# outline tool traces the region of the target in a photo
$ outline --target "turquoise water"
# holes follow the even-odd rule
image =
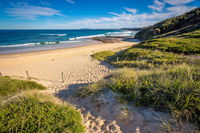
[[[56,49],[61,48],[74,47],[81,46],[89,44],[96,43],[96,42],[88,38],[99,36],[133,36],[137,32],[131,31],[110,30],[0,30],[0,54],[11,53],[24,52],[41,50]]]

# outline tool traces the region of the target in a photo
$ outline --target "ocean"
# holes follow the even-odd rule
[[[24,52],[35,51],[46,50],[64,48],[76,47],[91,44],[97,43],[97,42],[90,39],[88,39],[92,37],[111,36],[134,36],[136,32],[137,31],[133,31],[113,30],[89,30],[86,29],[82,30],[0,30],[0,54],[15,53]]]

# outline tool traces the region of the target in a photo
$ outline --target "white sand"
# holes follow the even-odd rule
[[[108,50],[130,46],[134,43],[126,42],[121,43],[99,44],[73,48],[64,49],[58,50],[45,51],[26,53],[6,55],[0,55],[0,71],[3,75],[27,78],[25,70],[27,70],[30,76],[31,77],[39,79],[39,83],[40,82],[49,87],[54,87],[58,84],[62,84],[62,71],[64,74],[64,84],[84,83],[93,82],[101,79],[104,75],[108,73],[109,69],[105,66],[100,64],[100,62],[93,60],[90,55],[95,52],[98,51]]]

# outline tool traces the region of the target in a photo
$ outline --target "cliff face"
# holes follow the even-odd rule
[[[156,25],[150,26],[142,30],[135,35],[135,37],[136,39],[145,40],[153,38],[163,37],[175,35],[192,31],[197,29],[200,28],[200,8],[195,8],[197,9],[191,10],[191,11],[179,16],[171,18],[165,20],[155,24]]]

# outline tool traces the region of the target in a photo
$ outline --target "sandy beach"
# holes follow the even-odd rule
[[[92,59],[91,56],[94,52],[109,50],[120,50],[134,45],[134,43],[128,42],[121,42],[117,43],[107,43],[84,46],[80,47],[55,50],[32,52],[26,53],[14,54],[0,55],[0,71],[3,76],[10,76],[14,78],[27,79],[26,71],[28,71],[29,77],[34,80],[45,85],[48,89],[43,92],[52,94],[62,101],[70,104],[77,108],[81,112],[83,120],[83,123],[86,127],[86,133],[125,133],[136,132],[136,133],[160,130],[162,130],[158,128],[163,126],[163,120],[171,119],[169,115],[161,112],[157,112],[150,108],[137,107],[127,104],[125,105],[118,102],[117,97],[119,97],[117,94],[109,90],[105,92],[101,92],[93,96],[89,96],[85,98],[81,98],[74,95],[78,91],[80,86],[100,80],[110,72],[114,70],[113,67],[108,65]],[[186,127],[182,129],[183,131],[188,129],[187,123],[183,125]],[[102,105],[99,108],[99,103]]]
[[[0,71],[3,76],[11,76],[19,78],[26,78],[27,76],[26,71],[28,71],[30,77],[37,79],[41,83],[49,87],[53,87],[59,84],[63,84],[62,74],[63,72],[64,84],[85,83],[94,82],[102,78],[106,74],[108,73],[109,69],[104,65],[100,64],[100,62],[93,60],[90,55],[95,52],[99,51],[116,49],[118,48],[122,48],[133,45],[135,43],[125,42],[121,42],[119,43],[105,43],[90,45],[79,47],[54,50],[43,51],[33,52],[14,54],[0,55],[0,61],[1,59],[0,67]]]

